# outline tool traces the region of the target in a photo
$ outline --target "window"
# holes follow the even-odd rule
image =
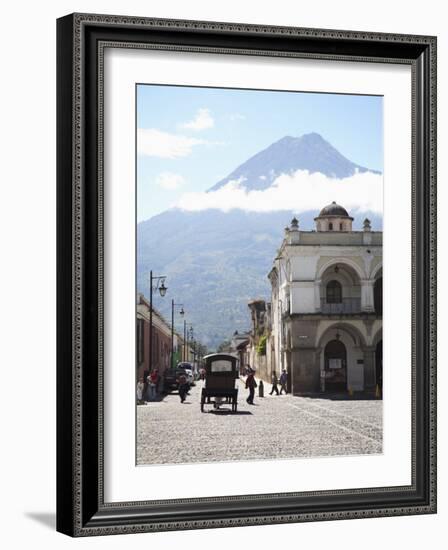
[[[336,280],[332,280],[327,284],[326,291],[326,299],[327,303],[342,303],[342,287],[340,283]]]
[[[232,362],[230,361],[222,360],[218,360],[211,363],[211,371],[212,373],[221,372],[232,372]]]
[[[344,230],[343,229],[343,223],[340,223],[340,231]]]
[[[330,222],[329,225],[329,230],[332,231],[333,229],[333,223]]]

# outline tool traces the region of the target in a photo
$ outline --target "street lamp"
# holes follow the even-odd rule
[[[189,361],[188,347],[188,343],[191,338],[192,341],[193,337],[193,327],[194,326],[190,325],[187,333],[187,328],[186,321],[184,321],[184,361]]]
[[[167,291],[167,288],[164,283],[164,279],[162,279],[160,285],[158,289],[161,296],[162,297],[164,297]]]
[[[149,372],[152,373],[153,355],[153,318],[153,292],[158,290],[161,297],[165,296],[167,289],[165,285],[166,276],[153,276],[153,273],[151,269],[150,274],[150,279],[149,283],[150,291],[150,309],[149,332]]]
[[[183,308],[183,304],[177,303],[174,302],[174,299],[172,299],[171,322],[171,368],[174,368],[174,314],[175,306],[181,307],[180,311],[179,309],[179,314],[183,317],[185,313],[185,312]]]
[[[186,361],[186,340],[187,324],[185,318],[184,320],[183,339],[183,353],[182,355],[183,359],[181,360]]]

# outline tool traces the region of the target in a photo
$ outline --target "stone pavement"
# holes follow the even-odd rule
[[[223,405],[220,411],[215,412],[212,405],[206,405],[206,412],[200,412],[200,395],[203,382],[198,382],[182,405],[177,392],[165,396],[162,400],[137,407],[137,465],[150,464],[235,461],[246,460],[377,454],[382,452],[382,400],[335,399],[269,395],[270,385],[265,383],[265,398],[259,398],[256,390],[255,405],[246,404],[247,391],[239,380],[238,411],[232,415],[229,405]]]

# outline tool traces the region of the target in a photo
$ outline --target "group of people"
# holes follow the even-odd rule
[[[277,375],[274,371],[271,377],[272,387],[270,394],[271,396],[275,391],[276,395],[281,395],[284,391],[287,395],[287,381],[288,377],[287,374],[286,369],[283,369],[279,379],[278,380]],[[255,379],[255,370],[248,366],[247,365],[246,372],[247,376],[246,379],[245,388],[249,390],[249,394],[246,400],[248,404],[252,405],[254,404],[255,388],[257,387],[257,383]],[[280,383],[280,390],[279,392],[278,385]]]
[[[278,381],[277,375],[274,371],[271,376],[272,388],[270,394],[271,396],[275,391],[276,395],[281,395],[284,391],[286,395],[287,393],[287,374],[286,369],[283,369],[279,379]],[[279,392],[278,385],[280,382],[280,390]]]
[[[160,377],[158,369],[153,369],[151,373],[147,376],[145,381],[144,377],[140,377],[137,383],[136,394],[137,404],[143,404],[148,401],[153,401],[157,398],[158,388]]]
[[[144,377],[140,377],[137,385],[136,392],[137,404],[143,404],[148,401],[154,401],[157,397],[158,387],[160,379],[158,369],[154,369],[147,377],[145,382]],[[280,395],[284,392],[287,393],[287,373],[284,368],[278,380],[277,375],[274,371],[271,377],[272,387],[270,394],[276,393],[276,395]],[[248,366],[246,368],[246,376],[245,387],[249,390],[249,394],[246,400],[248,404],[254,405],[255,390],[258,385],[255,378],[255,370]],[[181,373],[177,379],[180,400],[182,404],[188,395],[189,387],[187,376]],[[201,380],[205,379],[205,370],[201,368],[200,375]],[[277,386],[280,385],[280,390]]]

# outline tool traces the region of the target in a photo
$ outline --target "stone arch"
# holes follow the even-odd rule
[[[380,271],[381,270],[382,272],[382,266],[383,268],[382,262],[379,262],[372,271],[370,277],[371,279],[375,279],[377,275]]]
[[[366,341],[364,336],[358,328],[348,323],[336,321],[327,327],[319,337],[315,347],[321,348],[325,340],[328,336],[330,332],[340,329],[342,331],[344,331],[350,335],[353,345],[360,347],[366,347]]]
[[[372,341],[374,352],[374,377],[375,385],[378,391],[382,394],[383,384],[383,336],[382,327],[377,330]]]
[[[358,365],[363,363],[365,344],[365,337],[358,328],[349,323],[337,321],[330,325],[324,330],[317,343],[321,378],[321,388],[325,391],[345,391],[350,389],[361,392],[364,388],[364,369]],[[327,349],[328,345],[336,341],[340,341],[345,347],[345,353],[344,357],[338,356],[345,360],[337,367],[331,367],[327,355]],[[331,371],[333,368],[338,370]]]
[[[372,272],[371,277],[374,282],[373,287],[374,310],[378,315],[382,316],[383,310],[383,301],[382,266],[380,262]]]
[[[360,267],[352,261],[343,259],[340,261],[337,259],[332,259],[323,266],[319,271],[320,276],[316,281],[319,285],[319,290],[316,294],[316,309],[326,313],[355,313],[360,311],[362,293],[361,289],[362,285],[362,271]],[[332,302],[327,299],[328,298],[327,285],[333,281],[335,281],[341,285],[341,299],[339,303]]]
[[[358,276],[360,280],[367,278],[365,273],[363,269],[355,262],[349,258],[342,257],[344,258],[333,258],[329,260],[319,268],[316,274],[316,279],[321,279],[326,270],[334,265],[345,265],[351,267],[355,271]]]
[[[377,345],[379,341],[383,339],[383,334],[382,327],[380,327],[376,332],[372,340],[372,346],[376,346]]]

